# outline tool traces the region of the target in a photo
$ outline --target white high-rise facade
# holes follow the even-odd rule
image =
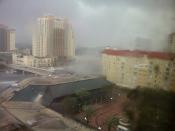
[[[47,15],[49,16],[45,16],[38,18],[37,23],[37,25],[33,33],[32,48],[32,55],[24,56],[26,57],[21,57],[21,54],[14,54],[13,57],[13,63],[27,66],[40,67],[50,67],[55,66],[58,64],[56,63],[61,64],[65,62],[73,59],[75,55],[75,45],[73,31],[71,26],[67,19],[57,18],[58,17]]]
[[[16,30],[12,29],[8,29],[7,32],[7,51],[13,51],[17,48],[15,46],[16,40]]]
[[[33,47],[32,45],[33,51],[33,55],[34,57],[43,58],[47,57],[51,58],[64,59],[73,59],[75,55],[75,47],[74,40],[73,31],[71,26],[66,19],[61,19],[54,16],[46,16],[38,18],[36,31],[34,32],[33,37]]]

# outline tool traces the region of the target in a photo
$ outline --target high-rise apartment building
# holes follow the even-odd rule
[[[32,55],[23,55],[23,53],[19,53],[13,54],[13,63],[27,66],[42,67],[49,67],[56,66],[57,62],[62,64],[62,62],[73,59],[75,55],[75,47],[74,36],[73,31],[71,25],[68,21],[67,19],[57,18],[58,17],[47,15],[49,16],[44,16],[37,19],[37,25],[33,33],[32,48]]]
[[[7,32],[7,51],[12,51],[16,49],[15,47],[16,39],[16,30],[12,29],[8,29]]]
[[[169,51],[173,53],[175,53],[175,33],[173,33],[169,35]]]
[[[7,44],[6,34],[7,26],[1,25],[0,26],[0,50],[1,52],[5,52],[6,50],[6,42]]]
[[[4,25],[0,25],[0,51],[3,52],[9,52],[13,50],[15,50],[15,38],[16,38],[15,34],[15,30],[14,29],[10,29],[6,26]]]
[[[71,26],[68,20],[55,17],[56,16],[52,16],[48,15],[50,16],[46,16],[38,18],[37,22],[37,27],[33,35],[33,47],[32,45],[33,55],[34,57],[43,58],[47,57],[51,58],[62,59],[70,59],[74,58],[75,54],[75,50],[74,39],[73,31]]]

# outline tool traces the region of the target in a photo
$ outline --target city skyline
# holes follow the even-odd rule
[[[16,27],[17,31],[17,43],[22,43],[23,45],[27,45],[32,43],[32,30],[34,23],[33,21],[38,17],[48,13],[58,16],[63,17],[67,17],[71,22],[77,38],[77,45],[82,46],[108,46],[108,45],[119,48],[130,48],[134,49],[136,48],[150,50],[164,50],[166,47],[168,35],[175,31],[175,27],[173,23],[175,22],[174,8],[175,2],[172,0],[165,1],[163,0],[159,0],[156,2],[151,0],[145,1],[141,0],[141,1],[136,0],[131,2],[130,1],[112,0],[107,2],[98,0],[94,1],[80,0],[72,0],[71,2],[67,0],[59,0],[61,1],[54,0],[51,2],[47,0],[42,0],[35,1],[29,0],[25,1],[19,0],[12,1],[6,0],[1,0],[0,7],[0,19],[1,23],[6,23],[12,27]],[[3,12],[7,12],[4,17]]]
[[[5,131],[49,131],[53,130],[64,131],[94,131],[98,130],[105,131],[175,131],[175,29],[175,0],[0,0],[0,130]]]
[[[32,54],[27,54],[29,55],[24,54],[19,51],[14,52],[12,55],[13,64],[22,65],[22,66],[39,67],[54,67],[67,62],[71,61],[75,59],[75,39],[74,32],[72,28],[71,24],[68,19],[56,17],[57,16],[45,15],[47,16],[42,16],[37,19],[36,23],[36,27],[34,31],[33,30],[32,49]]]

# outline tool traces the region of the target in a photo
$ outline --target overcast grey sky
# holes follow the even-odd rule
[[[76,40],[76,44],[84,46],[113,46],[119,48],[133,49],[137,47],[137,48],[157,50],[161,50],[166,47],[168,34],[175,31],[175,0],[0,0],[0,22],[10,26],[16,28],[17,34],[17,42],[24,44],[31,44],[31,40],[32,28],[36,22],[36,18],[43,15],[47,14],[51,14],[62,17],[67,17],[71,22],[73,26],[75,32]]]

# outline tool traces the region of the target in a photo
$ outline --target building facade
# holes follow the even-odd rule
[[[44,16],[37,19],[37,25],[34,32],[33,31],[32,46],[32,56],[31,54],[26,52],[27,50],[24,52],[20,50],[16,51],[13,55],[13,63],[27,66],[42,67],[47,67],[56,66],[58,62],[59,63],[74,59],[75,55],[75,43],[73,31],[71,24],[69,23],[67,19],[57,18],[58,17],[47,15],[49,16]],[[12,35],[11,34],[11,37],[12,39]]]
[[[108,80],[116,84],[117,85],[124,87],[132,88],[141,87],[147,87],[156,88],[169,89],[174,87],[175,83],[175,54],[169,53],[157,52],[137,51],[139,50],[134,51],[126,50],[106,49],[102,52],[102,60],[103,74],[106,78]]]
[[[175,33],[173,33],[169,35],[169,51],[173,53],[175,53]]]
[[[17,48],[15,47],[16,39],[16,30],[12,29],[8,29],[7,32],[7,49],[6,49],[8,52],[13,51]]]
[[[29,55],[24,55],[20,53],[13,53],[12,58],[13,62],[11,63],[18,65],[29,66],[33,66],[33,56]]]
[[[12,58],[13,62],[11,63],[18,65],[26,66],[37,67],[49,67],[56,66],[56,60],[55,60],[56,58],[51,57],[53,58],[48,57],[42,58],[43,59],[35,57],[31,55],[26,55],[19,53],[13,53]]]
[[[15,34],[16,31],[13,29],[9,29],[7,26],[3,25],[0,25],[0,51],[3,52],[9,52],[15,50],[15,42],[16,36],[15,37],[16,32]]]
[[[7,27],[3,25],[0,25],[0,50],[1,52],[5,52],[6,50],[6,42],[7,44],[6,35],[6,31]]]
[[[32,52],[33,56],[39,59],[40,58],[42,62],[43,60],[41,59],[50,58],[56,60],[69,60],[74,58],[75,54],[75,45],[73,31],[71,26],[67,19],[64,19],[58,18],[54,16],[45,16],[43,17],[38,18],[37,23],[37,27],[33,34],[33,39]]]

